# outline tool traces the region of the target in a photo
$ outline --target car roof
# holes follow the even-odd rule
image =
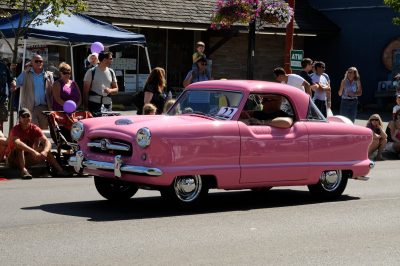
[[[305,118],[307,115],[309,102],[310,98],[308,94],[301,90],[292,86],[275,82],[264,81],[254,80],[213,80],[209,81],[197,82],[188,86],[187,89],[217,89],[237,91],[241,91],[248,94],[251,93],[272,93],[285,95],[294,105],[296,109],[300,119]]]

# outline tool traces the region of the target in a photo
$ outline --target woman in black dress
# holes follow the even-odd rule
[[[151,72],[148,78],[144,87],[144,104],[151,103],[157,107],[157,114],[161,114],[163,110],[166,99],[167,98],[164,89],[166,85],[165,74],[165,70],[160,67],[155,67]],[[142,114],[143,110],[138,110],[138,114]]]

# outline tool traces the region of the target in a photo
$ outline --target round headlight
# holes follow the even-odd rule
[[[80,140],[83,136],[84,132],[84,127],[82,122],[78,121],[74,123],[73,124],[71,128],[71,136],[72,140],[76,141]]]
[[[136,141],[137,143],[141,148],[145,148],[149,146],[151,141],[151,133],[149,129],[147,128],[142,128],[138,130],[136,134]]]

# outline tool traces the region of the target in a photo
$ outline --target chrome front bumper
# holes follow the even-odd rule
[[[127,165],[123,164],[122,157],[118,155],[114,157],[114,163],[85,159],[82,151],[78,151],[75,156],[70,157],[68,161],[69,165],[73,166],[76,172],[78,172],[83,168],[98,170],[113,170],[116,177],[120,178],[122,175],[122,173],[129,173],[146,175],[153,176],[159,176],[163,174],[163,173],[160,169],[156,168],[142,167],[144,166]]]

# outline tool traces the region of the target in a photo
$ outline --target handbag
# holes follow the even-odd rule
[[[132,98],[133,103],[136,107],[139,115],[140,113],[141,115],[144,104],[144,91],[142,90],[137,92],[133,95],[133,100]]]

